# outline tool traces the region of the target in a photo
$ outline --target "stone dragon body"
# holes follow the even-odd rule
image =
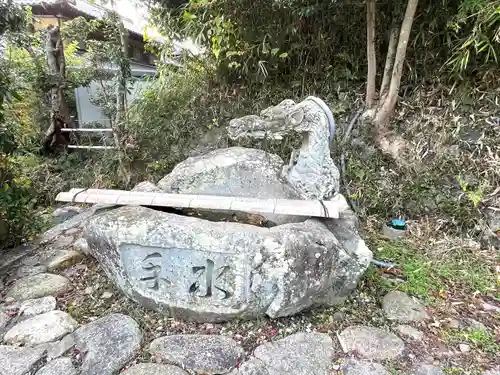
[[[285,135],[295,132],[302,136],[302,144],[300,148],[293,151],[288,164],[283,167],[282,177],[285,182],[294,188],[303,199],[311,199],[326,200],[339,191],[339,172],[330,155],[330,145],[334,131],[334,121],[331,112],[321,98],[309,97],[298,104],[291,100],[284,100],[276,106],[270,107],[262,111],[259,116],[251,115],[231,120],[228,129],[228,134],[231,139],[246,137],[261,139],[267,138],[272,139],[282,139]]]

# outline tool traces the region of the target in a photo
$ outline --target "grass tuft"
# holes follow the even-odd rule
[[[497,354],[500,350],[500,346],[496,339],[495,335],[488,328],[480,328],[478,329],[452,330],[448,329],[442,332],[443,339],[450,344],[457,345],[461,343],[466,343],[484,352],[492,354]]]
[[[431,255],[432,250],[420,249],[411,240],[391,241],[375,236],[368,239],[376,259],[394,262],[402,272],[401,281],[397,282],[392,279],[388,279],[382,271],[373,267],[367,274],[367,278],[384,292],[394,289],[400,290],[420,297],[430,303],[434,302],[438,298],[445,298],[456,293],[489,293],[495,291],[495,280],[494,267],[487,262],[484,258],[480,258],[465,249],[449,254],[444,258],[435,258]]]

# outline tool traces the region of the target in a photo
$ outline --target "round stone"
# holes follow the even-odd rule
[[[109,298],[113,297],[113,293],[109,292],[110,291],[105,291],[101,296],[102,299],[111,299]]]
[[[75,347],[81,352],[85,353],[81,366],[81,374],[90,375],[114,375],[135,356],[136,352],[140,349],[142,334],[138,325],[132,318],[122,314],[112,314],[100,318],[92,322],[77,329],[73,334],[75,341]]]
[[[4,345],[0,345],[0,374],[5,375],[20,375],[31,374],[35,370],[37,365],[43,357],[45,352],[43,348],[21,348]]]
[[[77,371],[74,366],[72,362],[71,358],[58,358],[49,362],[36,373],[36,375],[77,375]]]
[[[377,328],[365,326],[350,326],[340,333],[338,337],[343,349],[345,353],[352,352],[358,353],[362,357],[366,359],[376,360],[391,359],[395,358],[401,354],[404,349],[404,343],[399,337],[389,332]]]
[[[348,359],[344,361],[341,368],[343,375],[389,375],[388,371],[380,364],[364,360]]]
[[[25,316],[30,316],[39,315],[56,309],[56,301],[55,297],[51,296],[47,296],[41,298],[33,299],[24,301],[21,305],[19,309],[19,314]]]
[[[27,265],[22,265],[24,266],[21,266],[17,269],[16,274],[17,278],[22,278],[35,275],[46,272],[48,268],[44,265],[35,265],[31,266]]]
[[[424,334],[420,331],[408,325],[400,325],[395,329],[402,335],[411,338],[411,339],[420,341],[424,338]]]
[[[411,373],[411,375],[445,375],[443,371],[440,368],[430,364],[419,364],[414,367]]]
[[[59,270],[68,268],[79,262],[83,259],[83,254],[77,251],[73,250],[58,250],[47,262],[47,267],[49,271]]]
[[[67,313],[60,311],[54,310],[25,320],[11,328],[4,336],[4,342],[8,344],[21,344],[25,346],[35,346],[41,344],[58,340],[67,334],[74,331],[78,327],[78,323]]]
[[[150,345],[150,351],[153,356],[162,360],[168,363],[173,364],[191,371],[208,375],[224,374],[232,370],[243,356],[244,351],[235,341],[228,337],[216,335],[202,335],[191,334],[187,335],[176,335],[161,337],[153,341]]]
[[[460,345],[459,343],[459,348],[462,353],[465,353],[470,352],[471,348],[471,346],[467,344],[461,343]]]
[[[382,302],[382,307],[388,319],[402,322],[421,321],[429,318],[424,306],[417,300],[400,291],[393,291],[385,295]]]
[[[500,313],[500,307],[489,303],[483,302],[481,305],[481,307],[484,311],[489,312]]]
[[[240,375],[251,375],[268,374],[267,369],[274,369],[276,374],[298,375],[309,374],[329,374],[334,353],[333,348],[333,341],[329,335],[322,333],[311,333],[299,332],[282,339],[266,343],[259,346],[253,351],[253,357],[239,368]]]
[[[55,296],[65,293],[71,288],[71,284],[69,280],[63,276],[47,273],[42,273],[30,276],[16,281],[7,294],[7,297],[11,297],[15,300],[20,301],[31,299],[39,298],[52,295]]]
[[[68,334],[58,341],[45,344],[47,352],[47,357],[49,360],[61,357],[74,347],[75,344],[73,334]]]

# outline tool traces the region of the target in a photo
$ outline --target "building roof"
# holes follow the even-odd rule
[[[103,19],[109,10],[103,7],[84,0],[16,0],[19,4],[32,7],[34,15],[45,14],[54,14],[55,11],[64,12],[63,15],[67,15],[75,18],[81,16],[96,19]],[[143,32],[142,27],[131,20],[121,16],[123,22],[126,29],[131,33],[142,38]]]
[[[14,0],[23,6],[31,6],[34,15],[56,15],[60,13],[64,16],[71,18],[82,16],[86,18],[101,19],[105,17],[106,13],[110,10],[97,4],[93,4],[88,0]],[[144,33],[142,26],[125,17],[121,16],[124,26],[129,32],[131,38],[142,41]],[[186,42],[180,42],[173,39],[174,56],[178,56],[182,50],[188,50],[192,53],[198,54],[199,52],[197,47]],[[159,35],[150,35],[149,37],[163,43],[166,39]],[[169,64],[181,66],[178,62],[165,57],[164,61]]]

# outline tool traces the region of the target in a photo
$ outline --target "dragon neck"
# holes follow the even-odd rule
[[[315,112],[319,115],[315,117],[315,123],[310,126],[310,130],[303,134],[303,139],[298,159],[306,160],[318,164],[322,164],[325,158],[330,159],[330,123],[327,115],[322,108]],[[319,107],[316,101],[314,105]]]

